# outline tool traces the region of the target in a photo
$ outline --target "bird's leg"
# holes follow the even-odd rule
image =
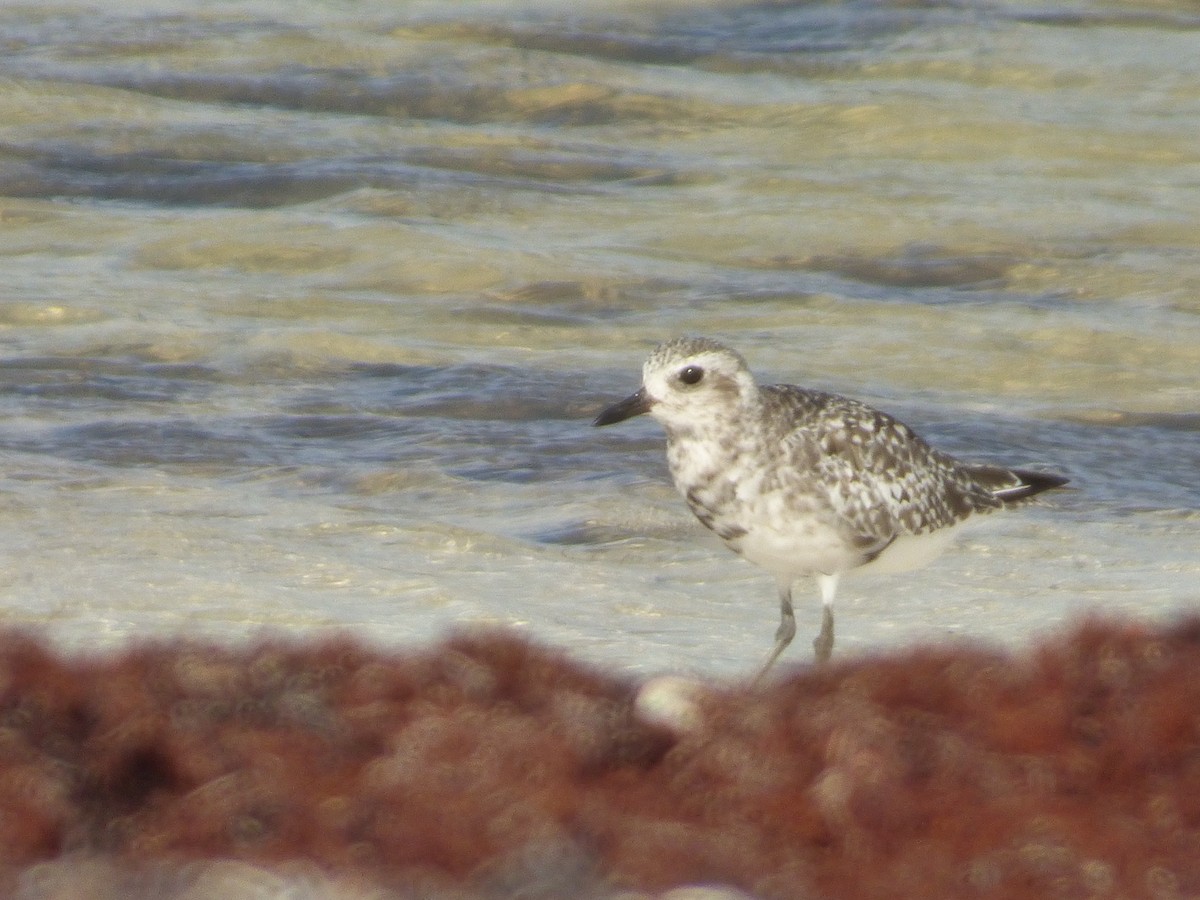
[[[831,575],[819,574],[818,579],[821,592],[822,604],[822,623],[820,632],[813,642],[816,660],[819,664],[827,662],[831,656],[834,643],[834,633],[833,602],[840,576],[836,573]]]
[[[791,580],[785,580],[781,577],[778,581],[781,619],[775,637],[775,645],[767,660],[755,679],[755,684],[763,677],[794,638],[796,628],[791,597]]]

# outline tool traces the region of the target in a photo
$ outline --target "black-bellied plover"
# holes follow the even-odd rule
[[[791,642],[796,632],[790,587],[799,576],[815,575],[823,604],[822,628],[813,643],[818,662],[828,660],[834,644],[833,602],[841,574],[866,565],[877,571],[903,571],[926,563],[942,550],[957,526],[974,515],[994,511],[1068,483],[1061,475],[961,462],[933,448],[903,423],[858,401],[838,395],[789,385],[758,386],[740,354],[712,340],[682,337],[659,346],[644,364],[642,386],[635,394],[603,410],[592,424],[603,427],[647,412],[666,428],[668,464],[676,486],[695,515],[736,553],[772,572],[777,583],[782,618],[761,677]]]

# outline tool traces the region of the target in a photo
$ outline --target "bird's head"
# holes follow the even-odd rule
[[[706,422],[723,421],[734,418],[756,394],[755,384],[743,358],[733,350],[707,338],[678,338],[657,347],[644,364],[642,387],[631,396],[604,409],[592,424],[599,426],[613,424],[647,412],[670,431],[702,428]]]

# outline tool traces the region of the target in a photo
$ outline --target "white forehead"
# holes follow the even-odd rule
[[[643,380],[647,385],[653,380],[660,380],[674,375],[688,365],[694,365],[710,371],[733,375],[746,369],[745,361],[737,352],[714,341],[703,338],[681,338],[660,345],[648,358],[643,369]]]
[[[715,423],[726,419],[731,411],[752,399],[756,393],[754,381],[741,356],[734,351],[708,339],[679,339],[661,346],[652,353],[643,369],[643,389],[652,403],[649,414],[668,426],[686,424],[694,427],[704,422]],[[694,389],[681,380],[680,373],[691,365],[703,370],[703,376]]]

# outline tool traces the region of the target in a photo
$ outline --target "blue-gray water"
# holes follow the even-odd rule
[[[914,641],[973,636],[1018,645],[1089,611],[1171,617],[1200,601],[1200,16],[1193,3],[614,3],[157,2],[94,4],[0,6],[0,624],[41,627],[71,647],[182,633],[234,640],[270,629],[308,635],[345,627],[388,645],[422,642],[463,624],[507,623],[601,663],[650,671],[750,673],[768,650],[777,619],[772,579],[710,541],[670,488],[654,422],[590,429],[597,408],[635,389],[643,357],[657,341],[682,333],[716,336],[741,349],[759,375],[855,394],[898,414],[940,446],[967,457],[1065,471],[1077,490],[987,523],[934,565],[913,575],[848,581],[839,595],[839,652],[852,653]],[[818,622],[815,588],[798,586],[798,663]]]

